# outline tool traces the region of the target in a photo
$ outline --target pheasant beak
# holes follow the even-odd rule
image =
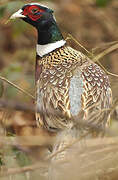
[[[23,10],[21,9],[19,10],[13,14],[10,18],[10,20],[13,20],[17,18],[26,18],[26,16],[22,14],[23,12]]]

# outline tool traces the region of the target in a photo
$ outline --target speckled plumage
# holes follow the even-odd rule
[[[111,99],[112,95],[108,78],[104,72],[98,65],[94,63],[87,57],[80,52],[73,49],[66,45],[62,47],[57,49],[41,58],[41,57],[37,56],[36,74],[37,88],[37,113],[36,117],[38,122],[44,127],[51,131],[52,130],[57,129],[55,130],[63,129],[67,127],[73,126],[73,122],[70,117],[79,116],[81,109],[83,112],[83,120],[88,120],[92,123],[104,127],[107,121],[108,117],[108,111],[104,110],[110,108],[111,104]],[[68,117],[68,120],[62,116],[60,115],[65,115],[65,117]],[[40,114],[39,112],[44,112]]]
[[[97,126],[105,128],[106,123],[109,115],[108,110],[111,106],[112,96],[111,90],[108,78],[104,72],[98,65],[94,63],[87,57],[80,52],[73,49],[67,45],[60,31],[53,15],[53,10],[38,3],[30,3],[25,5],[18,11],[11,16],[11,19],[20,18],[31,25],[36,28],[38,33],[37,44],[36,53],[37,51],[36,66],[36,119],[38,124],[47,130],[54,131],[65,130],[65,128],[75,127],[75,119],[77,121],[82,120]]]

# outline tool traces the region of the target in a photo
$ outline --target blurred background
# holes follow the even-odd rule
[[[109,42],[117,41],[118,35],[118,4],[117,0],[62,0],[51,0],[49,1],[37,1],[47,5],[55,10],[55,15],[58,23],[65,38],[67,37],[69,33],[87,49],[90,51],[95,48],[98,48],[98,54],[103,48],[107,48]],[[0,0],[0,71],[1,75],[7,78],[11,81],[26,89],[34,95],[34,77],[35,53],[36,37],[37,37],[35,29],[21,20],[17,20],[13,22],[6,23],[11,14],[16,11],[26,3],[36,1],[31,1],[25,0],[26,1],[4,0]],[[117,52],[114,52],[104,57],[101,61],[105,68],[111,72],[118,74],[118,69]],[[9,85],[8,84],[4,91],[4,98],[15,100],[17,99],[22,102],[31,101],[23,94],[19,92],[14,88]],[[75,42],[71,41],[70,45],[79,50],[80,50],[79,46]],[[114,92],[114,95],[117,95],[117,92]],[[116,84],[117,79],[116,77],[115,84]]]
[[[23,1],[15,0],[0,0],[0,76],[7,78],[10,81],[16,84],[23,89],[35,96],[35,82],[34,78],[35,64],[35,49],[37,36],[36,31],[33,27],[20,20],[15,21],[6,23],[10,16],[20,8],[26,3],[33,2],[38,2],[48,6],[55,10],[55,15],[58,23],[63,34],[66,39],[69,33],[80,43],[88,50],[96,55],[108,48],[118,41],[118,0],[54,0],[44,1],[36,0],[38,1],[21,0]],[[30,126],[31,124],[35,127],[35,119],[33,111],[34,111],[34,100],[9,84],[0,80],[0,135],[4,136],[25,135],[37,135],[39,131],[32,130]],[[109,54],[103,57],[100,61],[107,71],[114,73],[118,75],[118,49]],[[112,113],[111,120],[111,126],[109,131],[108,136],[114,136],[118,135],[118,107],[116,106]],[[113,76],[109,76],[113,92],[113,98],[117,105],[118,93],[118,77]],[[69,44],[76,49],[86,52],[72,40],[68,40]],[[4,151],[0,150],[1,157],[2,157]],[[0,162],[3,166],[4,162],[1,158]]]

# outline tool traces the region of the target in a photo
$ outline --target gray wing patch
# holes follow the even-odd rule
[[[83,85],[83,79],[81,75],[81,74],[82,73],[77,71],[70,80],[69,94],[70,106],[70,111],[72,115],[77,115],[79,112],[81,108],[81,95],[82,95],[84,90]]]

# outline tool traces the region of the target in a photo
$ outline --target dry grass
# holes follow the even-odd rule
[[[77,179],[81,180],[102,179],[100,180],[112,179],[116,179],[118,176],[118,138],[114,137],[108,138],[109,137],[101,138],[88,138],[89,131],[81,137],[81,136],[76,139],[72,136],[71,130],[68,132],[62,132],[62,134],[57,137],[56,144],[58,144],[58,149],[55,145],[52,155],[47,151],[45,157],[42,162],[39,157],[38,162],[34,156],[35,149],[33,153],[25,152],[28,150],[34,148],[39,147],[38,152],[40,155],[41,146],[45,144],[51,140],[44,136],[30,136],[8,137],[3,134],[0,138],[0,146],[2,151],[1,154],[1,174],[0,172],[1,180],[9,177],[14,178],[17,174],[16,180],[20,178],[22,173],[24,179],[31,179],[34,176],[36,180],[39,177],[46,180],[49,178],[51,180],[63,180],[67,179],[70,180],[72,179],[77,180]],[[18,163],[16,154],[14,155],[14,151],[14,147],[17,147],[17,151],[19,152],[19,146],[23,150],[23,154],[25,154],[25,159],[30,159],[31,165],[23,165],[23,167]],[[107,54],[118,48],[117,42],[96,56],[94,56],[84,48],[84,50],[92,56],[94,61],[97,61],[102,58]],[[13,84],[8,80],[0,76],[0,79],[12,85],[24,94],[29,95],[29,94],[22,89]],[[8,162],[12,158],[13,167],[11,168]],[[86,127],[88,125],[85,123],[81,124],[82,128]],[[111,111],[113,112],[117,105],[116,102]],[[27,172],[31,172],[29,178],[27,177]],[[117,76],[111,73],[110,73],[106,70],[109,75]],[[97,130],[97,127],[88,127],[91,128]],[[13,161],[13,155],[16,159]],[[25,164],[21,159],[19,160],[24,164]],[[33,97],[30,94],[31,99]],[[11,154],[9,156],[9,150]],[[43,168],[44,172],[41,172]],[[37,173],[37,168],[38,170],[38,176]],[[5,161],[5,166],[3,165]],[[8,152],[5,151],[8,149]],[[29,147],[25,148],[22,147]]]
[[[1,111],[4,115],[1,117],[2,121],[0,121],[0,166],[1,164],[0,179],[3,180],[28,180],[32,179],[37,180],[73,180],[118,180],[118,137],[90,138],[88,137],[89,132],[75,139],[71,134],[71,130],[62,132],[57,138],[53,153],[51,153],[44,147],[42,147],[48,143],[51,144],[55,139],[50,138],[50,136],[45,131],[45,136],[40,134],[39,131],[32,122],[33,122],[27,114],[32,111],[34,112],[34,107],[30,107],[26,108],[26,103],[24,107],[24,105],[18,102],[9,103],[9,101],[5,102],[2,100],[0,100],[0,105]],[[114,78],[118,78],[118,75],[112,73],[102,66],[99,60],[104,58],[104,56],[109,54],[118,48],[118,41],[108,43],[94,49],[90,52],[83,47],[78,41],[70,35],[67,39],[74,40],[86,53],[90,57],[102,67],[106,72],[106,73]],[[4,77],[0,77],[0,79],[6,83],[8,83],[19,91],[28,96],[34,100],[35,98],[21,88],[17,86]],[[116,39],[116,33],[113,33],[113,29],[112,26],[109,26],[108,22],[103,23],[102,20],[98,14],[95,14],[95,17],[100,21],[102,26],[108,27],[109,33],[113,35]],[[113,113],[118,105],[118,98],[113,103],[113,105],[109,112]],[[106,130],[107,136],[110,136],[111,127]],[[13,113],[13,110],[24,111],[23,115],[18,112]],[[1,0],[0,4],[7,3],[9,2],[6,0]],[[86,127],[89,125],[85,123],[81,124],[82,128]],[[88,127],[91,128],[97,131],[97,127]],[[98,48],[102,52],[96,54]],[[14,128],[17,132],[12,132]],[[5,113],[3,113],[3,109],[5,109]],[[43,157],[41,160],[41,155]],[[10,118],[8,117],[10,114]],[[29,122],[31,121],[31,125]]]

